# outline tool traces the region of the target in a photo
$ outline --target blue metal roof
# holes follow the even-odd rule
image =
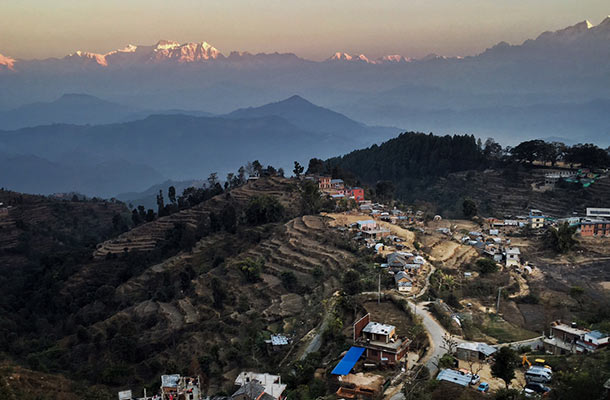
[[[360,347],[351,347],[343,358],[332,371],[331,374],[336,375],[345,375],[349,374],[352,369],[357,362],[359,360],[365,349]]]

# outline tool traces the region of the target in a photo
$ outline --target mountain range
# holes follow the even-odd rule
[[[156,114],[126,122],[91,125],[76,125],[63,122],[0,132],[0,180],[4,187],[30,193],[46,193],[76,191],[87,195],[108,197],[125,192],[141,192],[164,179],[187,180],[218,171],[220,177],[253,159],[291,171],[294,159],[304,163],[312,156],[328,157],[387,139],[398,134],[399,128],[371,127],[352,120],[338,113],[316,106],[298,95],[285,100],[254,108],[237,110],[224,116],[202,116],[179,114]],[[36,105],[39,115],[48,115],[52,109],[59,115],[74,116],[65,113],[64,106],[72,110],[71,102],[62,97],[57,102],[44,105]],[[84,109],[91,103],[111,109],[120,105],[85,96],[69,95],[68,100],[81,99],[85,101]],[[125,118],[132,110],[123,113],[115,112],[114,118]]]
[[[245,52],[222,52],[206,42],[186,43],[164,40],[152,45],[132,45],[103,54],[79,51],[62,58],[26,60],[0,56],[0,111],[13,111],[26,104],[53,101],[66,93],[85,93],[144,112],[141,117],[166,110],[202,110],[219,115],[256,104],[267,104],[299,93],[320,106],[334,110],[368,125],[400,126],[406,130],[436,130],[442,125],[443,133],[468,132],[485,138],[496,126],[483,115],[469,121],[479,110],[494,109],[493,114],[510,115],[511,110],[551,110],[550,114],[525,123],[529,129],[518,129],[519,122],[511,122],[511,128],[494,135],[501,142],[508,144],[535,137],[555,136],[543,123],[570,108],[580,110],[596,101],[608,99],[607,89],[610,85],[610,17],[595,26],[586,21],[552,32],[543,32],[537,37],[515,45],[502,42],[474,56],[446,57],[433,54],[417,60],[404,55],[390,55],[374,59],[363,54],[336,53],[323,61],[311,61],[290,53],[252,54]],[[579,112],[571,115],[574,136],[564,140],[592,140],[607,133],[605,126],[589,124]],[[1,123],[8,118],[0,114],[0,126],[13,129],[25,125]],[[120,122],[125,120],[96,117],[90,121]],[[465,123],[454,123],[458,114]]]

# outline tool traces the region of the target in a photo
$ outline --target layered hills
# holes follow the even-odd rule
[[[317,106],[298,96],[257,108],[241,109],[227,115],[210,117],[191,112],[169,111],[165,114],[155,114],[139,119],[144,110],[135,113],[133,109],[87,96],[70,95],[51,103],[30,105],[7,115],[13,116],[13,121],[33,115],[41,120],[63,122],[0,132],[0,159],[2,182],[5,187],[32,193],[45,193],[77,191],[87,195],[111,197],[119,193],[144,191],[149,187],[166,179],[187,180],[217,171],[223,178],[227,172],[236,170],[243,161],[258,159],[262,162],[291,171],[294,159],[304,163],[313,153],[326,157],[386,139],[395,135],[399,129],[366,126],[330,110]],[[99,121],[97,117],[119,119],[137,118],[131,121],[96,125],[75,125],[70,122]],[[105,109],[97,114],[96,109]]]

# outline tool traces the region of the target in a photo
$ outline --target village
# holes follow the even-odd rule
[[[476,259],[485,267],[505,271],[517,288],[519,296],[527,291],[526,279],[539,279],[544,273],[526,257],[528,243],[521,233],[525,230],[534,235],[565,224],[575,228],[577,236],[610,240],[610,208],[588,208],[583,216],[549,217],[542,210],[533,209],[524,214],[504,218],[481,218],[477,221],[445,220],[439,215],[428,216],[421,210],[397,208],[365,199],[365,189],[346,187],[342,179],[308,176],[306,180],[317,182],[322,195],[336,201],[352,201],[352,208],[346,211],[321,214],[328,219],[330,228],[348,236],[361,247],[374,253],[379,282],[377,290],[360,294],[372,305],[371,310],[353,322],[346,330],[350,347],[339,356],[336,363],[315,372],[335,388],[335,397],[346,399],[384,399],[398,400],[405,397],[401,390],[421,373],[423,366],[433,378],[485,394],[504,387],[505,383],[491,372],[494,357],[503,346],[513,348],[521,354],[521,366],[510,383],[528,397],[539,397],[551,391],[553,371],[545,362],[545,357],[593,353],[608,345],[608,332],[584,329],[571,321],[554,321],[542,332],[527,332],[516,340],[505,340],[483,335],[483,340],[467,340],[464,328],[461,335],[453,333],[452,327],[462,328],[476,315],[507,324],[500,312],[503,286],[497,287],[497,300],[491,304],[468,298],[458,299],[458,305],[430,296],[431,279],[438,274],[437,266],[455,268],[459,275],[443,278],[476,281],[485,270],[462,270],[462,264],[471,267]],[[287,385],[282,383],[282,377],[265,371],[242,371],[235,380],[235,392],[231,395],[214,399],[256,400],[284,399]],[[137,397],[129,389],[118,394],[120,400],[133,399],[191,400],[204,398],[199,377],[163,375],[158,395]],[[413,339],[400,321],[400,313],[378,312],[374,304],[385,304],[389,297],[405,306],[427,331],[428,343],[424,346],[413,346]],[[270,351],[283,351],[293,345],[293,338],[280,334],[273,334],[266,342]],[[382,277],[392,279],[393,288],[381,288]]]

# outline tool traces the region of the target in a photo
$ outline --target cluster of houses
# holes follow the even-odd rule
[[[578,233],[583,237],[610,237],[610,208],[586,208],[586,216],[574,216],[563,218],[554,218],[547,216],[540,210],[530,210],[529,216],[518,216],[513,219],[499,219],[491,218],[487,220],[491,227],[499,229],[502,228],[506,229],[515,228],[529,227],[533,229],[540,229],[549,226],[556,226],[566,223],[577,228]]]
[[[602,175],[596,173],[587,169],[571,170],[559,169],[561,170],[552,170],[547,172],[544,176],[544,184],[538,189],[542,191],[553,190],[558,182],[563,181],[574,184],[577,183],[581,184],[585,188],[590,186],[596,182]]]
[[[600,348],[608,345],[610,339],[609,335],[600,331],[596,330],[591,331],[587,329],[579,328],[576,323],[567,324],[560,321],[554,321],[550,327],[550,332],[549,336],[543,340],[545,351],[550,354],[558,355],[574,353],[582,353],[595,352]]]
[[[516,267],[518,270],[522,267],[520,247],[512,246],[510,239],[503,238],[499,237],[500,233],[499,229],[491,229],[486,233],[475,231],[470,232],[461,238],[461,242],[472,246],[481,254],[493,260],[497,263],[503,263],[508,267]],[[529,265],[522,266],[526,272],[532,272]]]
[[[347,187],[342,179],[333,179],[328,176],[306,176],[305,179],[312,180],[317,180],[320,191],[325,194],[336,200],[344,199],[349,200],[353,200],[358,203],[359,203],[365,200],[364,189],[359,187]]]
[[[413,285],[413,280],[426,262],[425,258],[423,256],[409,252],[399,251],[390,253],[386,257],[386,263],[381,265],[382,268],[387,268],[390,273],[393,274],[398,291],[403,292],[411,292]]]

